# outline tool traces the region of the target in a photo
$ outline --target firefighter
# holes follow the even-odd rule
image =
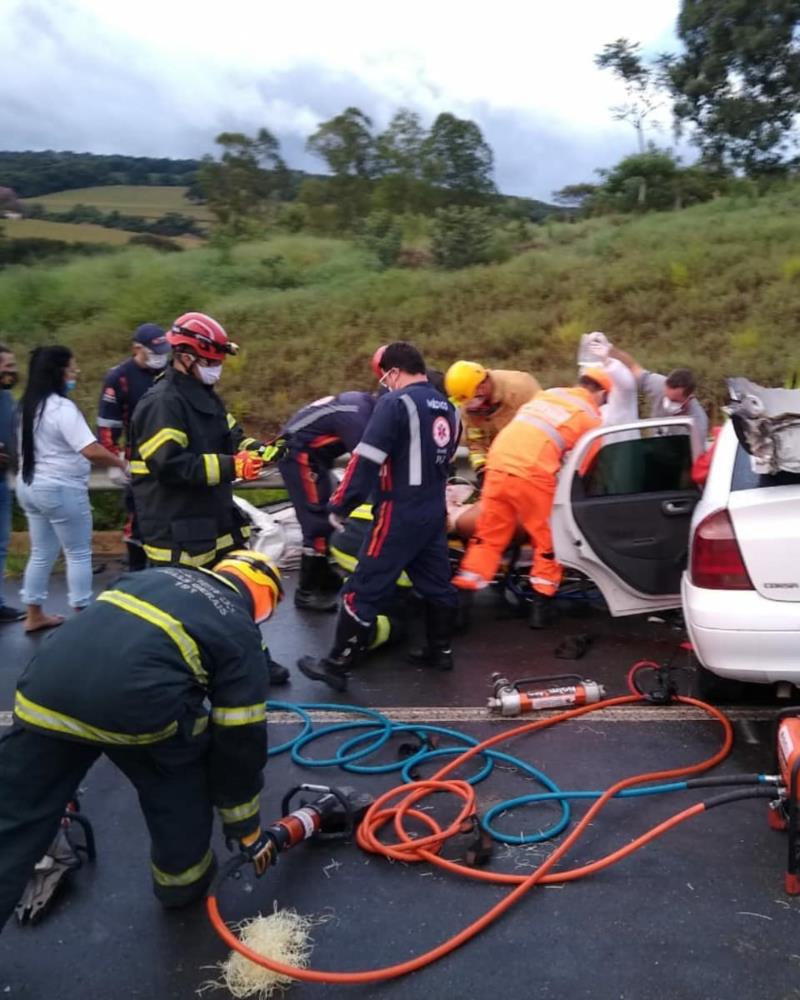
[[[238,842],[260,872],[268,857],[268,844],[261,834],[259,801],[267,755],[266,712],[267,682],[259,624],[270,617],[282,595],[279,572],[271,561],[257,552],[234,551],[208,571],[183,566],[149,570],[124,576],[37,650],[21,676],[15,698],[13,727],[0,741],[0,928],[10,916],[35,865],[54,837],[64,810],[92,764],[104,753],[135,786],[151,837],[151,869],[154,894],[165,907],[180,907],[203,897],[217,866],[209,846],[216,807],[227,839]]]
[[[461,414],[471,468],[475,472],[479,489],[482,485],[489,448],[499,432],[510,422],[521,406],[542,389],[536,379],[523,371],[490,370],[476,362],[461,360],[451,365],[445,376],[446,393],[453,403],[461,408]]]
[[[204,314],[191,311],[177,318],[166,335],[173,355],[165,373],[137,405],[132,421],[131,481],[138,522],[147,559],[153,566],[180,565],[207,567],[232,550],[243,547],[251,529],[233,501],[233,479],[256,480],[263,466],[262,443],[246,436],[215,391],[226,359],[238,351],[219,322]],[[266,650],[272,684],[283,684],[290,678],[287,669],[271,660]]]
[[[132,356],[107,372],[101,392],[96,423],[98,441],[115,454],[122,451],[126,459],[130,461],[130,426],[132,413],[139,401],[153,384],[156,375],[167,366],[170,349],[163,329],[155,324],[148,323],[138,326],[133,336]],[[143,570],[147,563],[137,524],[131,488],[126,484],[125,493],[126,520],[124,531],[129,571]],[[124,441],[124,451],[120,446]]]
[[[423,355],[412,345],[401,341],[388,344],[381,358],[382,383],[389,391],[377,401],[371,418],[349,462],[343,480],[332,497],[329,507],[334,526],[341,526],[346,516],[368,498],[375,497],[374,526],[359,554],[357,567],[346,585],[332,649],[322,660],[304,656],[297,664],[306,677],[325,681],[337,690],[346,690],[348,673],[368,643],[373,624],[393,599],[396,582],[404,568],[425,603],[427,645],[417,652],[416,660],[445,671],[453,668],[451,641],[457,610],[457,594],[452,585],[447,546],[445,492],[447,472],[456,444],[456,420],[447,399],[428,383]]]
[[[549,619],[549,600],[555,595],[561,580],[562,568],[555,558],[549,521],[553,503],[558,473],[563,457],[583,434],[601,424],[600,406],[605,404],[613,383],[607,372],[599,369],[587,369],[573,388],[555,388],[541,392],[521,408],[514,419],[499,433],[489,452],[481,511],[474,536],[453,582],[458,588],[468,591],[482,589],[490,584],[518,522],[528,533],[535,548],[530,577],[533,599],[529,624],[535,628],[545,627]]]
[[[296,607],[317,611],[334,611],[342,579],[331,566],[328,558],[330,537],[334,529],[328,519],[327,505],[333,491],[334,482],[332,470],[335,460],[346,453],[352,453],[360,440],[375,405],[375,397],[372,393],[351,391],[332,396],[326,396],[304,407],[292,416],[280,432],[284,453],[278,464],[302,529],[302,552],[299,584],[294,599]]]

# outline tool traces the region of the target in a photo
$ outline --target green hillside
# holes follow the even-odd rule
[[[657,371],[688,363],[699,372],[702,398],[711,404],[723,399],[725,374],[746,374],[757,380],[781,384],[800,357],[795,329],[800,307],[799,185],[757,200],[718,200],[686,211],[539,226],[533,243],[506,263],[451,272],[428,269],[376,271],[370,256],[347,242],[296,236],[238,246],[227,259],[209,248],[164,257],[145,250],[123,250],[111,257],[12,269],[0,274],[0,337],[21,350],[44,341],[69,343],[76,351],[82,371],[78,400],[93,412],[102,371],[125,354],[130,331],[141,321],[167,322],[189,307],[217,316],[242,346],[242,354],[227,366],[222,387],[229,403],[254,430],[271,431],[297,406],[326,392],[370,385],[368,360],[376,345],[396,338],[413,339],[439,368],[464,355],[494,366],[527,368],[545,384],[563,383],[574,376],[576,344],[581,333],[598,328]]]
[[[65,190],[23,200],[24,205],[42,204],[48,212],[58,212],[67,210],[78,204],[93,206],[104,212],[118,211],[122,214],[141,216],[150,219],[158,218],[171,211],[191,216],[200,221],[209,221],[213,217],[206,206],[195,204],[184,198],[187,187],[130,185],[108,185]]]

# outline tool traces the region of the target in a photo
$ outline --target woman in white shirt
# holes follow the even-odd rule
[[[31,550],[24,576],[21,596],[26,605],[25,632],[34,632],[61,624],[64,616],[44,614],[43,605],[48,595],[49,576],[62,548],[66,559],[69,604],[77,611],[86,606],[92,595],[92,569],[91,558],[92,516],[88,492],[90,463],[125,470],[126,462],[99,444],[79,409],[66,395],[75,388],[78,369],[71,351],[63,346],[36,347],[31,353],[27,385],[20,404],[20,467],[16,487],[17,498],[27,517]]]

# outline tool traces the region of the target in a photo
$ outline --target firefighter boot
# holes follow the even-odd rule
[[[552,623],[554,616],[553,598],[534,592],[528,620],[528,624],[531,629],[543,629],[548,627]]]
[[[328,573],[331,572],[328,563],[327,556],[314,552],[309,552],[304,550],[301,557],[300,578],[294,599],[295,606],[300,609],[322,612],[335,612],[338,603],[337,598],[330,588]]]
[[[270,686],[281,686],[287,684],[290,679],[290,674],[288,668],[280,664],[276,661],[272,659],[270,652],[267,646],[262,646],[263,651],[268,673],[268,681]]]
[[[422,647],[410,650],[407,656],[410,662],[444,671],[453,670],[452,635],[455,630],[458,613],[457,606],[426,602],[426,642]]]
[[[372,626],[361,622],[343,608],[339,614],[333,647],[328,655],[322,659],[306,656],[299,659],[297,665],[302,674],[314,680],[322,680],[335,690],[342,692],[347,689],[347,676],[368,644],[372,630]]]

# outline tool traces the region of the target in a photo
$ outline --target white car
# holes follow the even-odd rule
[[[693,459],[689,420],[681,417],[597,429],[584,437],[573,450],[560,474],[552,520],[555,552],[560,561],[585,573],[597,585],[614,617],[681,607],[698,660],[707,671],[729,681],[800,686],[800,474],[756,475],[729,422],[721,430],[704,492],[694,487],[690,474]],[[603,447],[592,458],[599,439]]]

